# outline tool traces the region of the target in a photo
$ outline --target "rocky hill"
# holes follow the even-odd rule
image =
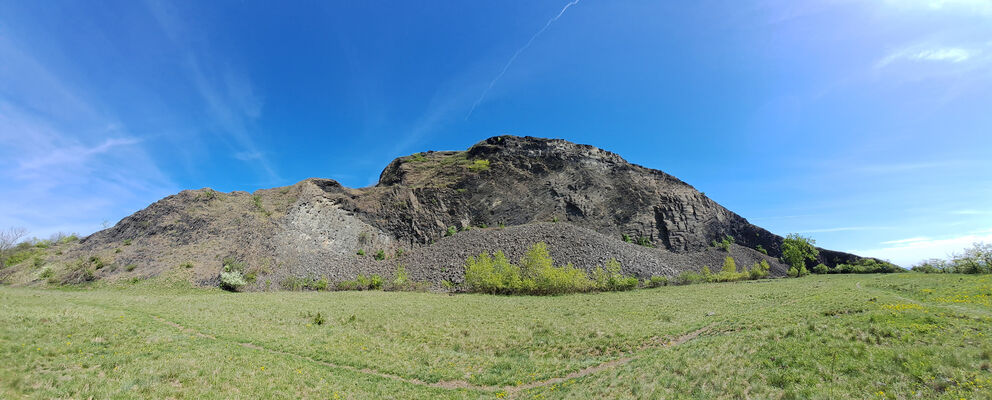
[[[49,262],[62,264],[95,257],[111,267],[98,269],[95,277],[109,280],[153,276],[177,269],[187,270],[194,283],[215,286],[224,258],[244,263],[256,277],[253,289],[277,288],[291,277],[325,278],[331,281],[352,279],[359,274],[379,273],[386,276],[403,264],[413,279],[439,284],[443,281],[461,282],[463,261],[469,255],[502,250],[515,259],[537,240],[547,242],[555,261],[592,269],[613,257],[622,262],[624,272],[644,278],[654,275],[673,276],[684,270],[699,270],[705,265],[718,270],[727,252],[713,248],[710,243],[730,235],[736,240],[729,253],[745,266],[764,259],[772,263],[772,274],[783,274],[785,269],[777,260],[783,238],[754,225],[673,176],[627,162],[618,155],[591,146],[531,137],[499,136],[482,141],[465,151],[426,152],[396,159],[385,168],[377,185],[353,190],[329,179],[308,179],[288,187],[246,192],[222,193],[208,189],[184,191],[161,200],[119,222],[116,226],[93,234],[60,255],[52,255]],[[821,249],[821,261],[829,265],[858,260],[858,256]]]

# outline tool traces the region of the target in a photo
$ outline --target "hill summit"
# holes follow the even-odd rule
[[[783,238],[752,224],[670,174],[629,163],[615,153],[562,140],[499,135],[485,140],[464,151],[429,151],[395,159],[383,171],[376,186],[352,189],[333,180],[312,178],[287,187],[246,192],[221,193],[210,189],[188,190],[169,196],[126,218],[113,227],[90,235],[60,257],[67,261],[97,257],[113,267],[97,270],[97,278],[110,279],[155,276],[180,267],[190,271],[190,279],[201,285],[216,285],[225,262],[243,264],[256,278],[252,289],[277,288],[290,278],[324,278],[330,281],[353,279],[359,274],[388,274],[402,264],[413,279],[434,283],[462,281],[464,260],[471,255],[502,250],[510,257],[520,257],[533,242],[546,242],[555,261],[590,269],[614,257],[621,262],[624,272],[644,278],[654,275],[673,276],[684,270],[699,270],[704,266],[718,269],[727,254],[746,265],[766,259],[772,266],[772,274],[783,275],[786,269],[777,259]],[[830,266],[860,259],[854,255],[821,249],[820,261]],[[732,237],[735,243],[728,249],[715,249],[710,243]]]

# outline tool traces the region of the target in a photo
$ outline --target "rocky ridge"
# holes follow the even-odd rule
[[[113,266],[97,272],[103,280],[159,275],[185,264],[193,281],[202,285],[215,285],[225,257],[243,262],[258,276],[253,289],[277,288],[286,277],[314,277],[337,281],[375,272],[386,276],[403,264],[415,280],[461,282],[465,257],[503,249],[513,260],[536,241],[546,241],[556,261],[590,269],[613,257],[621,261],[625,273],[645,278],[655,275],[673,276],[683,270],[718,269],[727,253],[709,245],[729,235],[736,239],[729,253],[743,266],[766,259],[773,265],[772,274],[785,274],[784,266],[777,261],[782,239],[714,202],[688,184],[663,172],[628,163],[619,154],[562,140],[497,135],[462,151],[426,152],[395,159],[383,171],[376,186],[352,190],[332,180],[312,178],[287,187],[247,192],[222,193],[207,189],[185,191],[163,199],[122,220],[113,227],[91,235],[52,261],[64,263],[97,255]],[[853,254],[821,250],[821,261],[829,265],[860,259]],[[623,236],[653,247],[624,243]],[[759,246],[767,251],[767,255],[755,251]],[[373,257],[381,251],[384,260]],[[461,231],[449,237],[449,230]]]

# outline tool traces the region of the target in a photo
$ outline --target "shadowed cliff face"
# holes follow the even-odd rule
[[[395,160],[383,171],[378,185],[364,190],[374,200],[371,205],[356,200],[354,210],[368,215],[371,220],[389,221],[381,227],[406,240],[425,243],[441,235],[448,226],[513,225],[549,221],[564,221],[616,237],[645,238],[656,246],[675,252],[699,251],[727,235],[733,236],[738,244],[753,248],[760,245],[774,255],[778,254],[782,238],[749,223],[743,218],[719,205],[689,185],[668,174],[629,163],[616,154],[590,146],[555,140],[526,137],[500,136],[480,142],[465,152],[442,152],[424,153]],[[397,207],[378,207],[386,202]]]
[[[469,255],[502,250],[521,253],[536,240],[555,244],[556,261],[590,269],[612,257],[625,261],[624,270],[642,278],[718,266],[728,254],[710,247],[710,242],[732,235],[737,244],[730,253],[741,262],[770,261],[773,274],[783,274],[786,268],[776,261],[783,238],[751,224],[672,175],[628,163],[616,154],[590,146],[557,140],[499,135],[481,142],[464,151],[429,152],[398,158],[385,168],[377,185],[353,190],[329,179],[308,179],[289,187],[226,194],[203,189],[170,196],[81,241],[77,247],[53,258],[69,266],[75,260],[98,256],[112,266],[97,271],[98,278],[148,277],[180,269],[195,283],[215,286],[225,258],[245,263],[249,272],[260,277],[252,288],[265,289],[288,277],[323,277],[333,281],[352,279],[358,274],[388,274],[403,264],[413,277],[436,283],[461,280],[463,260]],[[830,265],[858,260],[858,256],[823,249],[820,261]],[[473,226],[478,232],[445,237],[450,227],[460,231]],[[621,243],[622,236],[656,247],[652,248]],[[768,251],[768,257],[754,250],[760,246]],[[385,260],[371,257],[381,251]]]

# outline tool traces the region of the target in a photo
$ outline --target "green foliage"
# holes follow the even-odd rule
[[[690,284],[696,284],[706,282],[706,280],[702,274],[691,271],[683,271],[676,277],[675,281],[679,284],[685,285]]]
[[[787,273],[788,276],[794,278],[799,276],[799,271],[794,265],[792,268],[791,266]]]
[[[337,287],[338,290],[383,290],[384,280],[380,275],[376,274],[369,276],[362,274],[357,276],[355,280],[338,282]]]
[[[375,253],[374,258],[375,260],[380,261],[384,260],[386,257],[384,250],[380,249]]]
[[[812,272],[816,274],[827,274],[829,271],[829,267],[822,263],[818,264],[812,268]]]
[[[770,272],[770,265],[766,260],[762,260],[762,261],[753,265],[749,274],[751,280],[762,279],[768,277]]]
[[[126,239],[123,241],[123,245],[126,246],[130,246],[132,243],[132,239]]]
[[[283,288],[295,291],[307,290],[314,291],[324,291],[329,289],[330,285],[327,279],[323,277],[319,278],[311,276],[309,277],[287,277],[280,283]]]
[[[402,248],[397,248],[395,252],[395,256],[396,258],[401,257],[404,253],[404,249]]]
[[[827,273],[857,274],[868,273],[889,273],[906,272],[903,269],[893,264],[886,262],[868,258],[863,258],[854,263],[848,264],[838,264],[834,269],[830,269]]]
[[[606,264],[605,268],[597,266],[593,273],[593,279],[596,289],[602,291],[623,291],[635,289],[639,283],[638,278],[625,276],[621,274],[621,264],[615,259],[610,259]]]
[[[468,169],[474,172],[479,172],[486,171],[490,169],[490,160],[481,159],[479,160],[474,160],[471,165],[468,166]]]
[[[271,217],[271,211],[265,209],[264,205],[262,204],[260,195],[253,195],[251,198],[253,204],[256,210],[261,213],[267,217]]]
[[[624,233],[621,237],[624,242],[628,243],[632,243],[634,242],[632,238],[628,234]]]
[[[310,322],[314,325],[320,326],[326,323],[326,319],[322,314],[321,312],[319,312],[312,314],[308,313],[304,316],[310,320]]]
[[[125,266],[125,270],[128,272],[131,272],[135,270],[137,266],[136,264],[129,264]]]
[[[452,226],[449,226],[446,231],[444,235],[445,236],[452,236],[456,234],[458,232],[457,231],[456,227]]]
[[[363,250],[365,249],[359,249],[356,254],[359,256],[365,256],[366,254],[367,253]]]
[[[221,272],[220,279],[220,287],[225,290],[234,292],[238,291],[247,284],[241,271],[235,271],[227,271]]]
[[[802,276],[801,272],[805,267],[806,260],[815,261],[819,254],[818,250],[814,247],[815,240],[794,233],[788,235],[784,240],[782,246],[782,259],[793,268],[795,268],[797,276]]]
[[[654,288],[668,285],[669,281],[667,277],[663,276],[652,276],[646,285],[649,287]]]
[[[637,244],[641,246],[654,248],[655,246],[651,241],[649,237],[645,236],[641,236],[637,238]]]
[[[67,244],[79,241],[79,238],[77,234],[70,234],[68,235],[63,237],[58,240],[58,244]],[[125,243],[127,246],[130,242],[131,241],[127,240],[126,239]]]
[[[715,240],[711,243],[712,246],[723,250],[729,253],[731,245],[735,243],[735,239],[729,235],[727,235],[719,241]]]
[[[595,271],[591,280],[584,271],[571,265],[555,266],[545,243],[540,242],[533,245],[516,265],[510,263],[502,251],[498,251],[492,257],[487,253],[483,253],[476,257],[470,257],[466,260],[465,271],[465,283],[470,291],[493,294],[518,294],[551,295],[598,290],[605,291],[628,290],[636,288],[639,283],[636,277],[629,277],[621,275],[621,266],[615,259],[606,263],[606,268],[598,267]]]
[[[55,274],[53,269],[51,268],[45,268],[46,269],[42,270],[39,276],[42,279],[46,279],[54,277]]]
[[[731,256],[726,256],[723,266],[719,274],[716,275],[715,280],[719,282],[730,282],[750,279],[750,274],[745,268],[742,272],[738,272],[735,260]]]
[[[4,264],[7,266],[12,266],[17,265],[34,256],[38,255],[39,256],[43,254],[40,250],[33,248],[28,248],[25,250],[20,250],[16,251],[4,260]]]
[[[57,278],[56,282],[63,285],[76,285],[94,281],[96,277],[94,270],[89,262],[82,260],[80,260],[71,265]]]
[[[412,282],[410,281],[409,276],[404,265],[400,264],[397,267],[390,284],[387,289],[390,290],[399,291],[408,290],[410,287]]]
[[[420,163],[428,161],[424,154],[422,153],[417,153],[415,154],[410,156],[407,160],[408,162],[415,163]]]
[[[766,255],[768,255],[768,252],[761,244],[757,245],[755,249],[760,252]]]
[[[488,228],[488,225],[484,222],[479,225],[480,228],[484,229]]]
[[[717,278],[712,274],[711,269],[707,266],[703,266],[703,267],[700,273],[703,278],[705,282],[714,282]]]
[[[192,262],[188,262],[188,261],[181,264],[180,267],[186,269],[191,269],[195,266],[194,265]]]
[[[105,265],[103,261],[97,256],[91,256],[89,259],[89,263],[97,270],[98,270],[102,269]]]

